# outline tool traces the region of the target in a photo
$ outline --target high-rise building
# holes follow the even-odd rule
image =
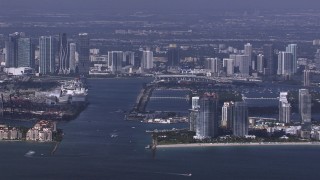
[[[252,45],[249,43],[248,43],[244,45],[244,55],[250,56],[249,57],[251,61],[252,58],[252,54],[253,50],[252,49]]]
[[[236,136],[242,137],[246,135],[248,135],[248,129],[249,125],[248,118],[248,108],[246,103],[244,102],[236,102],[234,103],[233,114],[232,127],[233,135]]]
[[[221,126],[226,128],[231,129],[232,127],[233,112],[234,104],[233,102],[224,102],[224,104],[222,108],[222,113]]]
[[[229,57],[229,59],[233,59],[234,60],[234,64],[235,66],[239,66],[240,65],[236,64],[236,58],[237,54],[230,54]]]
[[[311,94],[309,94],[309,90],[307,89],[299,89],[299,113],[301,121],[301,123],[311,123]]]
[[[233,59],[234,61],[234,65],[235,67],[239,67],[240,65],[240,58],[238,54],[230,54],[229,57],[229,59]]]
[[[291,71],[294,75],[297,71],[297,44],[289,44],[286,48],[286,52],[288,52],[292,54],[292,64]]]
[[[223,59],[223,66],[225,70],[227,75],[233,75],[234,73],[234,61],[235,63],[234,59],[225,59],[227,58]]]
[[[17,42],[18,42],[18,52],[17,63],[17,67],[29,67],[34,68],[35,66],[35,59],[34,54],[35,50],[30,38],[19,38]]]
[[[6,66],[7,68],[12,67],[18,67],[18,40],[20,37],[20,33],[16,32],[17,33],[10,34],[8,39],[5,43],[6,54],[5,56],[6,62]]]
[[[192,109],[198,109],[199,107],[199,97],[197,96],[193,97],[192,98]]]
[[[71,73],[75,73],[76,71],[76,44],[74,43],[70,43],[69,46],[69,68]]]
[[[90,63],[90,56],[89,41],[89,37],[87,33],[80,33],[78,37],[78,42],[77,46],[78,50],[78,59],[79,57],[78,64],[78,73],[83,75],[87,75],[89,73]]]
[[[220,69],[220,60],[217,58],[206,58],[205,63],[205,68],[209,70],[211,71],[209,72],[215,73],[219,73]]]
[[[124,58],[124,54],[123,51],[109,51],[108,54],[108,67],[112,73],[118,73],[122,71],[122,63]]]
[[[293,58],[292,53],[288,52],[281,51],[280,53],[279,51],[278,58],[278,69],[277,74],[280,75],[291,75],[293,74],[292,69],[292,65],[293,67],[292,63],[293,62],[292,58],[292,56]]]
[[[263,47],[263,53],[265,62],[265,66],[266,70],[264,73],[268,75],[272,75],[276,74],[276,64],[274,58],[274,49],[272,44],[265,44]]]
[[[251,69],[253,70],[257,70],[257,55],[254,54],[252,57],[251,65]]]
[[[141,68],[145,70],[152,69],[153,67],[153,52],[149,50],[145,51],[143,51],[142,54],[141,64]]]
[[[125,60],[124,58],[125,62],[125,65],[129,65],[133,66],[137,65],[135,63],[135,53],[131,51],[127,51],[123,54],[125,55]]]
[[[192,96],[192,109],[189,110],[189,127],[190,131],[196,131],[196,123],[199,116],[199,107],[200,109],[199,102],[199,98],[198,96],[194,96],[193,98]]]
[[[249,43],[248,43],[244,45],[244,55],[248,56],[249,58],[249,64],[252,64],[252,69],[255,69],[255,65],[254,67],[255,64],[252,57],[253,50],[252,49],[252,45]]]
[[[179,66],[180,60],[180,51],[178,46],[176,45],[178,44],[170,44],[168,49],[167,56],[168,54],[168,59],[167,66],[176,67],[174,66]]]
[[[290,123],[291,119],[291,104],[288,102],[287,97],[288,93],[286,92],[280,92],[279,105],[279,121],[283,123]]]
[[[264,71],[264,55],[260,54],[257,56],[257,70],[259,73],[263,73]]]
[[[1,52],[0,50],[0,63],[5,62],[5,49]]]
[[[199,115],[196,124],[196,134],[195,138],[198,139],[203,139],[207,138],[216,137],[218,134],[218,128],[219,124],[217,108],[218,102],[218,98],[216,94],[206,93],[200,97],[199,104],[200,106],[199,111]]]
[[[308,86],[310,86],[310,70],[304,70],[303,75],[303,79],[304,77],[303,81],[303,85],[307,87]]]
[[[314,60],[316,67],[317,70],[320,70],[320,49],[317,49],[317,52],[315,54],[315,59]]]
[[[250,61],[251,63],[250,58],[248,55],[237,55],[236,58],[236,62],[238,62],[239,66],[239,68],[240,74],[245,75],[249,75],[249,73]]]
[[[40,53],[39,72],[42,74],[47,74],[54,73],[55,71],[55,54],[54,45],[54,41],[53,37],[49,36],[41,36],[39,40]]]
[[[58,47],[59,53],[58,51],[59,65],[59,74],[68,74],[70,70],[69,71],[70,65],[69,57],[70,59],[67,37],[66,33],[64,33],[59,35],[59,42]]]
[[[189,129],[190,131],[194,131],[195,133],[196,129],[196,125],[198,124],[196,124],[199,117],[199,109],[197,108],[195,109],[190,109],[189,112]]]

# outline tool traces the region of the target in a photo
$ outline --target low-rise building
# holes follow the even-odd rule
[[[16,129],[17,128],[8,127],[4,125],[0,127],[0,140],[20,140],[22,138],[22,134],[20,130]]]
[[[34,141],[47,142],[53,141],[53,135],[52,135],[55,130],[56,132],[56,125],[54,122],[46,121],[42,120],[44,121],[39,121],[33,128],[29,129],[26,135],[26,140],[30,141]]]

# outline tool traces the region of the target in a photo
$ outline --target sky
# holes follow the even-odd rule
[[[11,10],[45,10],[51,11],[68,10],[72,11],[95,10],[117,10],[121,11],[130,10],[147,10],[151,11],[174,10],[190,10],[194,11],[199,10],[232,9],[291,9],[304,8],[302,9],[316,8],[320,7],[320,0],[0,0],[0,10],[4,11]]]

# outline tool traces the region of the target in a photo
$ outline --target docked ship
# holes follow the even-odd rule
[[[86,102],[87,100],[88,90],[85,88],[83,82],[79,80],[73,80],[71,81],[65,82],[61,87],[61,97],[65,99],[70,99],[71,103]]]

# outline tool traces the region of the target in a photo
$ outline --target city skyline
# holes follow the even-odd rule
[[[170,7],[166,6],[169,0],[161,1],[152,0],[152,2],[145,0],[138,0],[134,1],[122,0],[76,0],[77,4],[76,6],[78,9],[101,10],[104,5],[108,5],[107,8],[111,10],[133,10],[131,9],[140,10],[158,10],[162,9],[171,10],[189,10],[218,9],[234,9],[255,8],[265,10],[263,9],[275,8],[280,9],[284,7],[287,9],[315,8],[318,5],[320,5],[318,0],[307,0],[302,2],[299,0],[291,0],[289,4],[287,0],[273,0],[266,2],[262,0],[244,0],[236,2],[232,0],[200,0],[196,2],[192,0],[178,0],[170,1]],[[8,10],[14,7],[18,9],[22,8],[30,10],[37,10],[33,4],[37,4],[36,8],[37,7],[43,10],[58,10],[58,7],[62,11],[72,10],[74,7],[74,1],[68,1],[58,0],[54,1],[48,0],[30,0],[28,4],[21,2],[25,2],[21,0],[10,1],[8,0],[1,0],[3,4],[1,9]],[[185,6],[181,6],[182,3]],[[278,6],[274,6],[275,3]]]
[[[320,12],[317,8],[320,2],[313,0],[272,0],[268,1],[258,0],[162,0],[27,0],[0,0],[0,151],[2,179],[87,179],[150,179],[155,180],[170,179],[221,179],[225,180],[244,179],[316,179],[320,174],[318,169],[320,142],[320,90]]]

